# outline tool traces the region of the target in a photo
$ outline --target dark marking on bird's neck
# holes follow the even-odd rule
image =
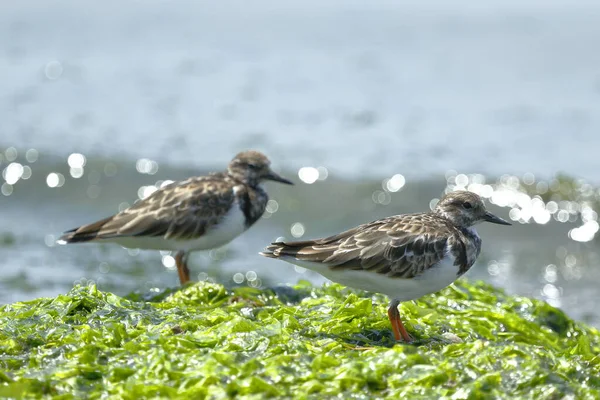
[[[459,267],[458,275],[460,276],[467,272],[472,267],[480,253],[481,245],[481,239],[473,227],[469,228],[457,228],[458,232],[458,238],[457,243],[460,243],[455,254],[457,258],[456,263]]]
[[[268,195],[261,186],[240,185],[244,188],[237,193],[239,205],[245,217],[245,224],[247,228],[254,224],[261,217],[265,210],[268,199]]]

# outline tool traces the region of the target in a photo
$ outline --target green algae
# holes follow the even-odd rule
[[[248,398],[281,397],[306,398],[338,397],[351,398],[540,398],[600,398],[600,332],[570,319],[560,311],[538,300],[509,296],[486,284],[461,281],[441,292],[399,306],[406,326],[416,341],[410,345],[393,343],[386,313],[387,298],[349,289],[333,284],[317,289],[304,282],[296,286],[264,290],[245,288],[229,291],[217,284],[199,283],[171,293],[134,294],[124,298],[97,290],[95,286],[77,286],[66,295],[3,306],[0,310],[0,398],[113,398],[132,399],[155,398]]]

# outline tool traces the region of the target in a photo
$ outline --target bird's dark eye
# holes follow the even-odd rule
[[[259,166],[255,164],[248,164],[248,168],[255,170],[259,169]]]
[[[471,209],[472,208],[472,204],[469,202],[464,202],[463,204],[463,208],[467,209]]]

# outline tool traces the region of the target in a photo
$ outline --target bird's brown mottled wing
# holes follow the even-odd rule
[[[192,239],[202,236],[210,227],[219,223],[221,219],[229,210],[235,199],[233,188],[235,183],[229,180],[215,179],[217,175],[192,178],[185,181],[173,183],[158,190],[148,197],[125,210],[111,217],[66,232],[61,239],[70,242],[75,242],[122,237],[141,236],[163,236],[167,239],[183,240]]]
[[[369,270],[392,277],[409,278],[417,276],[440,261],[446,253],[448,242],[455,243],[456,237],[454,229],[444,221],[428,214],[408,214],[375,221],[327,238],[312,241],[292,242],[277,242],[268,247],[262,254],[268,257],[277,258],[283,256],[290,256],[300,260],[327,264],[333,269],[358,269]]]

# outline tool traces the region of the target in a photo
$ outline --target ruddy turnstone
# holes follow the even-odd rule
[[[218,248],[241,234],[256,222],[263,215],[268,199],[268,195],[261,185],[262,181],[269,180],[292,185],[293,183],[270,170],[270,162],[266,156],[256,151],[246,151],[237,154],[229,164],[226,171],[176,182],[166,185],[132,206],[110,217],[67,231],[59,240],[67,243],[94,242],[113,242],[128,248],[133,248],[177,251],[175,259],[181,285],[188,282],[190,277],[187,261],[190,251]]]
[[[416,299],[438,291],[449,285],[471,268],[480,253],[481,240],[474,227],[478,223],[484,221],[505,225],[511,224],[487,211],[479,195],[465,191],[455,191],[445,195],[431,212],[393,216],[362,225],[327,238],[294,242],[276,242],[267,247],[261,255],[282,260],[314,271],[335,282],[352,287],[388,295],[391,300],[388,313],[395,339],[410,342],[410,338],[400,318],[398,307],[400,302]]]

